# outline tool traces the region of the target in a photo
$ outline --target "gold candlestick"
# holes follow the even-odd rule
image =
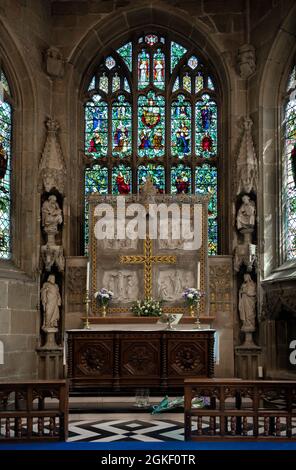
[[[191,304],[189,305],[190,315],[191,317],[196,319],[195,323],[194,321],[195,327],[193,327],[198,329],[201,328],[201,325],[199,317],[199,302],[195,304]]]
[[[84,324],[84,329],[90,329],[89,316],[90,305],[91,301],[89,297],[89,290],[86,290],[85,302],[86,308],[86,318]]]

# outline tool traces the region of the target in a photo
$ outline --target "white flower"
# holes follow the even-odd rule
[[[188,298],[193,299],[193,297],[194,297],[192,293],[189,293],[188,296]]]

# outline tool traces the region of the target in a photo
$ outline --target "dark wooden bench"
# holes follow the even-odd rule
[[[67,439],[68,431],[68,384],[66,380],[34,380],[30,381],[0,381],[0,442],[11,440],[45,440],[50,441],[59,440],[63,441]]]
[[[256,381],[236,379],[184,379],[185,415],[185,440],[197,441],[202,440],[228,439],[235,440],[263,440],[280,439],[285,440],[296,439],[296,381]],[[194,408],[191,401],[195,397],[203,397],[206,404],[204,408]]]

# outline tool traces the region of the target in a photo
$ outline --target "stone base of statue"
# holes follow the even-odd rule
[[[55,335],[59,329],[55,328],[47,328],[46,327],[42,328],[46,335],[46,340],[44,346],[37,348],[38,358],[38,378],[44,380],[48,380],[59,379],[64,378],[64,369],[63,365],[64,359],[64,349],[56,344]]]
[[[242,327],[241,330],[242,334],[243,332],[245,336],[244,341],[240,346],[242,348],[258,348],[258,347],[254,342],[253,338],[253,334],[255,331],[256,330],[252,327]]]
[[[50,349],[58,347],[56,343],[55,336],[55,335],[58,331],[58,328],[52,327],[53,328],[44,327],[41,329],[45,332],[46,336],[46,339],[43,349]]]

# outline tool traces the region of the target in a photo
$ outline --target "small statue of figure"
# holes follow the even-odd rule
[[[244,281],[240,288],[239,293],[239,312],[240,318],[242,322],[242,326],[241,330],[249,332],[255,331],[256,327],[255,320],[256,322],[256,284],[251,277],[247,272],[244,276]]]
[[[61,298],[58,285],[55,282],[55,276],[51,274],[43,285],[41,291],[41,299],[43,307],[44,313],[44,319],[42,329],[44,330],[52,328],[57,328],[60,315],[59,308],[61,305]]]
[[[237,216],[237,229],[240,231],[249,230],[254,231],[256,210],[254,201],[252,201],[248,195],[244,195],[242,198],[242,203],[238,211]]]
[[[48,200],[44,201],[42,208],[42,225],[46,233],[47,232],[51,232],[56,233],[58,225],[63,222],[62,213],[58,203],[55,195],[50,195]]]

